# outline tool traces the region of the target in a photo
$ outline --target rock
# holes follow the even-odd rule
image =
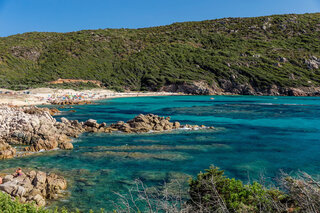
[[[54,149],[58,147],[58,142],[55,140],[46,140],[38,139],[40,140],[36,140],[38,141],[34,143],[29,147],[27,147],[26,146],[25,151],[37,152],[43,150],[50,150]]]
[[[173,122],[175,123],[170,122],[170,117],[160,117],[156,115],[150,114],[145,115],[141,114],[130,120],[126,122],[121,121],[117,123],[109,125],[112,129],[116,129],[120,131],[128,133],[133,132],[139,133],[144,132],[155,131],[159,132],[164,131],[169,131],[174,129],[178,129],[181,126],[179,122]]]
[[[46,202],[44,198],[39,194],[34,195],[36,196],[31,197],[30,201],[31,199],[31,201],[35,201],[36,205],[41,206],[45,206]]]
[[[160,91],[171,92],[179,92],[187,94],[200,95],[211,95],[220,92],[219,88],[215,85],[209,86],[208,83],[207,83],[203,81],[196,81],[191,83],[175,84],[168,85],[161,88],[160,87]]]
[[[181,125],[180,124],[180,123],[176,121],[177,122],[174,122],[173,126],[175,129],[179,129]]]
[[[103,124],[102,122],[99,126],[99,128],[104,127],[102,128],[107,127],[107,125],[104,121]]]
[[[37,206],[45,206],[46,202],[46,199],[55,199],[62,195],[62,190],[65,190],[67,188],[67,184],[66,180],[62,177],[52,173],[47,175],[45,172],[37,171],[32,171],[22,175],[14,178],[12,175],[5,176],[3,184],[0,184],[0,191],[1,191],[10,195],[14,198],[19,196],[20,202],[26,203],[35,202]]]
[[[70,122],[67,118],[63,117],[61,118],[61,122],[65,124],[69,124]]]
[[[0,159],[4,159],[13,158],[16,153],[16,149],[11,147],[10,145],[5,142],[0,140]]]
[[[75,100],[69,99],[71,100],[67,99],[69,100],[54,100],[50,102],[53,105],[77,105],[92,104],[92,102],[88,100]]]
[[[70,143],[71,137],[75,138],[83,132],[105,132],[109,133],[115,131],[121,131],[127,133],[138,133],[154,131],[160,132],[180,128],[180,122],[170,122],[170,117],[160,117],[156,115],[150,114],[145,115],[141,114],[126,122],[120,121],[109,126],[105,123],[98,124],[96,120],[90,119],[85,122],[70,121],[66,118],[62,117],[60,122],[56,121],[51,115],[48,109],[43,109],[35,107],[12,107],[1,105],[0,108],[0,159],[11,158],[16,155],[16,150],[10,146],[11,144],[18,145],[29,145],[23,150],[29,152],[36,152],[44,150],[52,150],[57,148],[64,149],[73,149],[73,144]],[[19,156],[25,156],[31,153],[19,153]]]
[[[34,107],[11,107],[2,105],[0,108],[0,159],[11,158],[16,154],[16,150],[10,146],[11,144],[18,145],[30,145],[24,150],[27,151],[36,152],[42,150],[51,150],[57,148],[61,142],[69,142],[71,137],[78,137],[78,135],[85,131],[82,125],[77,121],[70,121],[65,118],[61,118],[61,122],[57,122],[51,115],[49,109],[43,108],[45,109]],[[67,143],[60,146],[71,150],[72,145]]]
[[[69,150],[73,149],[73,144],[69,142],[63,142],[59,144],[59,147],[60,149]]]
[[[306,59],[305,62],[307,65],[309,69],[319,69],[320,63],[320,58],[318,59],[317,57],[313,56],[312,55],[311,59]]]
[[[3,179],[3,183],[5,183],[13,180],[13,175],[6,175]]]
[[[34,177],[32,184],[33,182],[33,185],[37,188],[43,188],[43,189],[45,188],[46,180],[47,176],[45,172],[38,171],[36,174],[35,179]]]
[[[284,57],[279,57],[279,61],[282,63],[286,63],[288,60]]]
[[[93,127],[98,128],[99,126],[99,125],[96,120],[91,119],[87,120],[84,124],[84,126]]]
[[[275,63],[274,66],[278,67],[282,67],[282,65],[278,62],[279,63]]]

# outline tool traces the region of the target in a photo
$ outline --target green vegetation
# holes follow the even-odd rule
[[[179,213],[198,212],[240,213],[277,212],[281,213],[288,212],[302,213],[307,212],[318,213],[320,209],[320,183],[305,173],[299,173],[295,178],[286,174],[281,175],[279,185],[280,189],[272,187],[266,187],[256,182],[250,184],[244,185],[240,180],[230,179],[224,176],[224,172],[216,167],[212,166],[203,173],[201,171],[195,179],[190,179],[189,186],[189,198],[184,203],[186,190],[182,188],[181,183],[176,179],[162,186],[148,188],[139,180],[135,180],[136,186],[131,189],[128,194],[124,195],[119,194],[119,203],[115,205],[115,209],[106,212],[121,212],[175,212]],[[52,210],[40,208],[36,208],[33,204],[22,204],[17,200],[12,200],[10,196],[0,192],[0,212],[11,213],[66,213],[71,212],[64,209],[58,210],[59,209]],[[182,180],[186,177],[182,175]],[[106,211],[100,210],[101,213]]]
[[[320,59],[320,13],[299,15],[278,15],[266,17],[248,18],[229,18],[196,22],[175,23],[167,26],[138,29],[109,29],[89,30],[67,33],[43,33],[33,32],[0,38],[0,87],[24,88],[38,86],[46,82],[60,78],[100,80],[109,88],[139,90],[157,90],[164,85],[185,83],[202,80],[211,85],[216,84],[221,87],[225,87],[226,81],[236,84],[247,84],[262,91],[274,84],[282,87],[315,86],[320,86],[320,69],[311,69],[306,61],[310,60],[314,56]]]
[[[0,193],[0,212],[7,213],[48,213],[50,212],[41,208],[36,208],[35,205],[31,204],[22,204],[17,200],[12,200],[10,196],[1,192]],[[61,213],[67,213],[66,211],[62,210]],[[58,213],[58,211],[54,212],[57,213]]]
[[[285,194],[277,189],[267,189],[257,182],[253,182],[252,184],[245,185],[239,180],[226,178],[223,171],[216,167],[212,167],[204,173],[199,173],[196,179],[190,181],[190,193],[191,199],[189,202],[190,204],[197,203],[201,203],[201,208],[211,212],[217,212],[225,210],[233,212],[276,212],[281,205],[281,203],[286,201],[287,197]],[[196,204],[196,209],[199,209]],[[278,206],[274,205],[278,203]]]
[[[295,178],[283,173],[278,185],[281,189],[271,187],[268,188],[256,182],[250,184],[244,185],[240,180],[230,179],[224,176],[224,172],[217,167],[211,166],[210,169],[206,169],[204,173],[200,172],[195,179],[190,180],[190,190],[189,188],[190,199],[187,203],[192,206],[192,211],[197,212],[234,212],[245,213],[268,212],[312,212],[316,213],[320,211],[320,184],[309,175],[305,173],[300,173]]]

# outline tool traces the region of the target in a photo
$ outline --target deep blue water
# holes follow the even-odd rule
[[[109,124],[121,120],[126,121],[141,113],[151,113],[163,116],[171,116],[171,121],[179,121],[183,124],[203,124],[207,126],[215,126],[216,130],[182,131],[175,131],[170,133],[140,134],[107,134],[103,133],[95,134],[84,134],[74,141],[75,150],[69,151],[55,151],[43,153],[33,156],[16,159],[1,161],[0,169],[12,168],[17,166],[51,170],[64,173],[70,184],[69,190],[71,194],[66,200],[54,203],[54,205],[67,205],[72,208],[76,207],[82,210],[105,208],[109,210],[113,208],[112,201],[117,202],[114,192],[126,192],[132,185],[134,179],[140,178],[149,186],[156,185],[189,175],[193,176],[213,164],[225,170],[228,176],[238,178],[244,181],[258,179],[261,173],[272,180],[278,176],[280,171],[293,172],[302,170],[314,175],[318,175],[320,170],[320,98],[312,97],[261,97],[241,96],[170,96],[168,97],[148,97],[109,99],[101,101],[94,105],[74,106],[75,113],[67,112],[71,109],[61,109],[66,112],[61,116],[82,121],[92,118]],[[135,157],[126,156],[130,152],[134,153]]]

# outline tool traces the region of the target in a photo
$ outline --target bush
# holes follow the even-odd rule
[[[279,210],[282,205],[281,203],[286,199],[285,194],[277,189],[268,189],[256,182],[251,183],[253,184],[244,185],[240,180],[230,179],[224,176],[224,171],[220,170],[216,167],[212,166],[203,173],[202,172],[198,174],[196,179],[190,180],[190,195],[191,199],[187,202],[191,205],[198,211],[213,212],[271,212]]]

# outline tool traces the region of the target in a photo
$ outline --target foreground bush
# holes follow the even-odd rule
[[[187,203],[190,205],[193,212],[273,212],[287,212],[320,213],[320,183],[315,180],[309,175],[305,173],[300,173],[293,177],[283,173],[279,183],[279,189],[275,188],[268,188],[254,181],[252,184],[244,185],[240,180],[230,179],[224,176],[224,172],[216,167],[212,166],[203,173],[198,173],[197,178],[190,180],[190,199]]]
[[[191,199],[187,202],[191,205],[198,211],[205,212],[277,212],[281,211],[284,202],[286,201],[287,197],[284,193],[277,189],[268,189],[256,182],[251,183],[253,184],[244,185],[240,180],[230,179],[224,176],[224,171],[212,166],[203,173],[199,173],[196,179],[192,179],[190,182],[190,195]]]
[[[14,200],[8,195],[0,191],[0,213],[71,213],[73,212],[69,212],[63,208],[64,209],[47,210],[43,208],[37,207],[32,203],[28,203],[24,204],[20,203],[18,199]]]
[[[32,204],[22,204],[17,200],[12,200],[10,196],[1,192],[0,193],[0,212],[9,213],[47,213],[49,212],[43,209],[39,208]]]

